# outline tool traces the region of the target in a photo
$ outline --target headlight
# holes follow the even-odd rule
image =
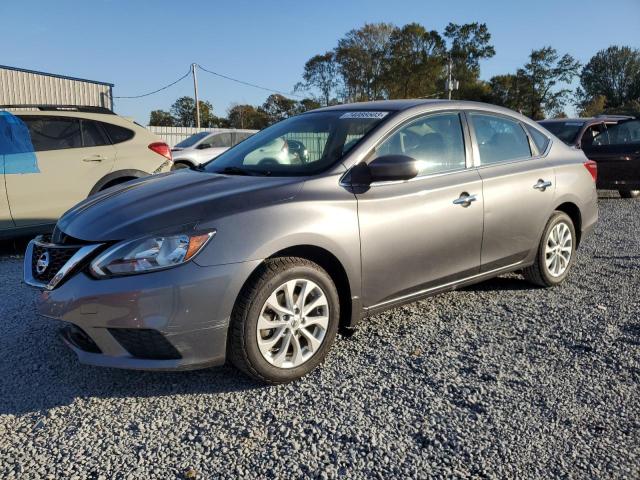
[[[182,264],[194,257],[215,234],[214,232],[191,234],[159,235],[151,236],[129,241],[121,242],[109,248],[92,262],[90,268],[93,274],[100,277],[135,274],[168,268]]]

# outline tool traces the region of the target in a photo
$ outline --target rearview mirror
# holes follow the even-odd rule
[[[352,169],[351,176],[352,185],[367,186],[375,182],[408,180],[417,176],[418,172],[417,164],[416,160],[408,156],[402,155],[385,155],[375,159],[368,164],[362,163],[357,165]]]

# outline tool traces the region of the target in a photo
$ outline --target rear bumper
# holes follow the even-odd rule
[[[621,160],[617,161],[598,161],[598,171],[597,188],[602,189],[614,189],[633,190],[640,189],[640,161],[636,160]]]
[[[235,300],[244,282],[260,261],[208,267],[202,267],[192,262],[166,271],[102,280],[97,280],[81,272],[71,277],[58,288],[43,291],[38,302],[38,310],[41,315],[66,322],[68,326],[75,326],[74,334],[70,334],[68,329],[62,332],[64,341],[76,354],[82,363],[93,365],[119,368],[153,370],[184,370],[223,364],[225,359],[228,323]]]

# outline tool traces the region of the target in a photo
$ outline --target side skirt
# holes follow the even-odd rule
[[[377,304],[369,307],[362,307],[362,317],[368,317],[399,306],[417,301],[434,295],[442,292],[451,291],[470,285],[484,281],[502,274],[518,270],[533,264],[524,260],[519,262],[468,277],[441,285],[422,290]]]

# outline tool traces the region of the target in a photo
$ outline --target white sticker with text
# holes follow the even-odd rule
[[[354,112],[349,112],[342,115],[339,119],[381,119],[388,115],[389,112],[375,111],[358,111]]]

